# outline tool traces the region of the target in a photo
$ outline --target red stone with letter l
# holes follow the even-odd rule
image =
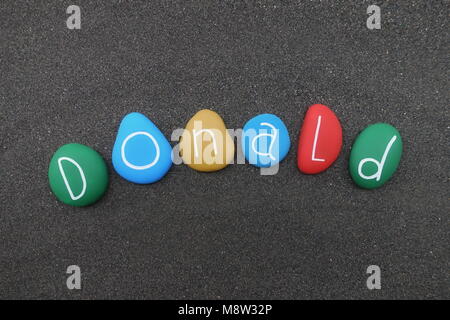
[[[305,117],[300,133],[298,149],[297,164],[300,171],[307,174],[316,174],[324,171],[331,166],[338,157],[342,146],[342,128],[338,118],[331,109],[324,105],[318,104],[314,104],[307,111]]]

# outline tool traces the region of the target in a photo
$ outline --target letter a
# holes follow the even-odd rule
[[[84,172],[80,165],[73,159],[68,157],[60,157],[58,160],[58,167],[60,171],[62,177],[69,194],[72,200],[77,200],[83,197],[86,191],[87,185],[87,184]],[[62,161],[67,161],[72,163],[78,169],[82,182],[82,190],[79,195],[75,196],[71,187],[68,180],[63,167],[62,166]]]
[[[67,14],[71,14],[72,15],[68,17],[66,22],[67,28],[71,30],[76,29],[81,29],[81,11],[79,6],[75,5],[71,5],[67,8],[66,12]]]
[[[66,272],[67,274],[71,274],[67,279],[66,284],[68,289],[70,290],[77,289],[81,289],[81,271],[79,266],[75,265],[72,265],[68,267]]]
[[[381,11],[379,6],[375,5],[370,5],[367,9],[367,14],[371,14],[368,18],[366,24],[368,29],[372,30],[375,29],[381,29]]]
[[[197,141],[197,137],[203,133],[208,133],[212,139],[213,145],[214,154],[217,156],[218,152],[216,137],[213,130],[209,129],[202,129],[198,130],[194,129],[193,131],[194,147],[194,154],[196,158],[199,157]]]
[[[367,268],[367,274],[371,274],[368,278],[366,282],[367,288],[370,290],[377,289],[381,289],[381,271],[379,266],[376,265],[372,265]]]

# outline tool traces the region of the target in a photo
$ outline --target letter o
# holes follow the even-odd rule
[[[155,138],[150,134],[147,132],[141,131],[139,132],[135,132],[127,136],[123,142],[121,148],[121,156],[124,163],[129,167],[136,170],[143,170],[148,169],[155,165],[158,161],[160,156],[160,149],[158,144]],[[126,159],[125,152],[125,148],[128,141],[134,137],[139,135],[144,135],[151,139],[151,140],[155,146],[156,150],[156,155],[154,160],[150,163],[146,165],[142,166],[137,166],[132,164]]]

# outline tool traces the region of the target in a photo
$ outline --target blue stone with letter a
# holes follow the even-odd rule
[[[260,114],[249,120],[245,125],[243,129],[241,143],[243,152],[249,163],[258,167],[270,167],[282,161],[286,156],[290,147],[290,140],[287,128],[281,119],[272,114]]]
[[[132,182],[140,184],[147,184],[155,182],[161,179],[168,171],[172,164],[172,160],[171,156],[172,148],[168,141],[154,123],[142,114],[134,112],[129,114],[124,117],[120,125],[112,152],[112,160],[113,166],[117,173],[125,179]]]

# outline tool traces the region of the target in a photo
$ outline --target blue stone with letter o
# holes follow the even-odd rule
[[[113,166],[117,173],[125,179],[132,182],[140,184],[147,184],[155,182],[161,179],[169,170],[172,164],[172,147],[168,141],[154,123],[142,114],[134,112],[129,114],[124,117],[120,125],[112,152],[112,160]]]
[[[243,129],[241,141],[242,149],[246,159],[249,163],[258,167],[270,167],[278,163],[284,159],[288,153],[290,146],[290,140],[288,131],[282,120],[278,117],[272,114],[260,114],[249,120],[245,125]]]

